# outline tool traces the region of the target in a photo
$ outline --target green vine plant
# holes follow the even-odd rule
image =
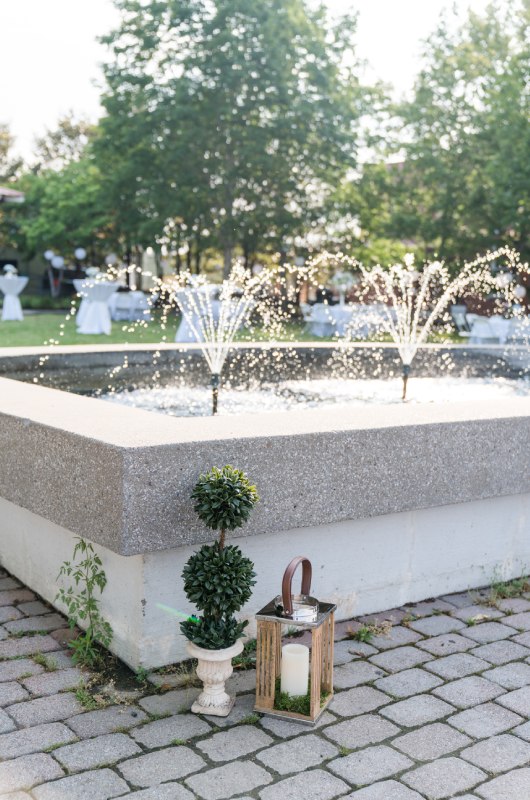
[[[101,560],[90,543],[78,537],[73,554],[72,561],[66,561],[62,564],[57,579],[64,577],[73,579],[74,584],[60,589],[56,596],[56,601],[63,603],[67,610],[69,626],[72,630],[76,626],[82,629],[82,633],[69,643],[73,653],[72,658],[75,663],[94,668],[101,663],[102,657],[98,647],[98,643],[105,648],[109,648],[113,635],[112,627],[102,616],[100,610],[100,600],[96,595],[102,593],[107,583],[107,579]]]

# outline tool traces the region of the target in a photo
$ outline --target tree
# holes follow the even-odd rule
[[[530,8],[527,0],[509,0],[503,5],[491,3],[483,16],[470,12],[464,20],[455,12],[444,15],[425,45],[422,68],[417,78],[411,100],[398,106],[389,105],[389,114],[394,116],[394,126],[379,152],[379,158],[365,165],[359,180],[342,187],[342,206],[354,208],[366,239],[412,241],[422,255],[435,253],[455,264],[488,248],[505,245],[515,246],[526,258],[530,252],[530,99],[528,91],[528,76],[530,72]]]
[[[20,219],[20,244],[26,252],[33,254],[51,247],[58,252],[67,255],[80,245],[88,250],[91,258],[102,260],[105,248],[103,236],[110,230],[111,217],[102,188],[101,176],[97,167],[88,154],[77,161],[73,161],[59,171],[48,170],[38,174],[27,174],[20,183],[26,194],[26,201]]]
[[[304,0],[216,0],[116,0],[122,15],[121,27],[104,40],[112,47],[113,58],[105,68],[107,87],[103,101],[106,111],[100,148],[130,162],[122,174],[115,175],[123,203],[145,209],[159,235],[165,222],[179,216],[193,235],[195,248],[199,248],[206,231],[223,251],[225,271],[230,267],[235,247],[242,245],[249,257],[260,245],[278,249],[285,239],[303,230],[331,188],[355,162],[358,121],[365,99],[355,75],[357,65],[350,41],[356,24],[350,18],[332,26],[321,7],[315,10]],[[129,147],[122,147],[124,136],[133,139]]]
[[[12,152],[14,140],[7,125],[0,124],[0,185],[12,184],[20,174],[23,164],[22,159],[15,157]],[[17,234],[18,218],[20,210],[20,206],[6,203],[0,204],[0,246],[10,247],[15,243]]]
[[[65,116],[59,119],[55,129],[48,129],[44,135],[36,140],[35,154],[37,162],[33,171],[40,171],[52,169],[57,171],[82,158],[88,146],[95,139],[97,127],[85,119],[76,120],[71,112]]]

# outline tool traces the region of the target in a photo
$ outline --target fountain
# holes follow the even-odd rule
[[[450,303],[465,294],[474,294],[484,298],[489,295],[494,307],[503,310],[514,307],[518,293],[512,277],[526,268],[519,263],[516,251],[506,248],[501,248],[465,264],[454,278],[445,264],[439,261],[428,262],[421,271],[416,269],[414,255],[410,253],[405,256],[402,264],[395,264],[387,268],[378,265],[370,269],[357,261],[344,255],[322,254],[313,263],[318,266],[335,261],[361,276],[356,294],[360,302],[373,309],[371,319],[365,314],[352,319],[343,337],[343,343],[348,344],[358,338],[359,324],[366,326],[368,321],[378,331],[377,338],[383,340],[388,337],[395,343],[402,363],[402,401],[406,400],[408,382],[413,361],[419,348],[426,343],[436,327],[439,333],[450,333],[452,326],[448,310]],[[506,267],[496,276],[492,268],[502,259]]]
[[[307,271],[300,267],[283,266],[252,272],[236,262],[227,278],[220,285],[209,283],[207,278],[186,272],[172,279],[169,285],[169,301],[174,302],[179,306],[189,338],[198,344],[209,369],[212,395],[212,414],[217,415],[222,371],[235,339],[244,330],[251,334],[257,320],[262,326],[262,337],[264,332],[269,339],[278,338],[281,332],[282,322],[293,314],[302,276],[307,276]],[[182,341],[178,329],[176,341]],[[162,284],[168,292],[168,282]]]

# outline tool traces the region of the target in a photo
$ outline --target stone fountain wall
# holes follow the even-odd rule
[[[50,602],[54,602],[59,564],[71,557],[76,535],[92,540],[100,551],[109,582],[103,596],[103,610],[115,630],[113,650],[132,666],[159,666],[185,657],[176,617],[158,609],[158,602],[183,613],[190,612],[182,590],[181,568],[196,545],[212,539],[193,514],[188,495],[201,470],[230,462],[247,471],[258,486],[262,499],[248,525],[239,532],[238,543],[255,562],[259,581],[245,613],[250,616],[278,592],[284,567],[294,555],[307,555],[314,564],[314,594],[339,605],[339,619],[489,583],[494,576],[515,577],[530,566],[530,408],[527,400],[435,406],[392,406],[214,418],[176,419],[7,379],[0,379],[0,561]]]

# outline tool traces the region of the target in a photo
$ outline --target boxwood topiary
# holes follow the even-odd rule
[[[202,521],[211,529],[220,530],[219,539],[214,544],[204,545],[190,557],[183,570],[184,589],[188,598],[203,614],[199,617],[191,617],[181,624],[181,630],[188,639],[203,648],[213,650],[222,649],[232,646],[241,636],[247,623],[237,621],[234,615],[250,598],[255,576],[251,560],[245,557],[238,546],[233,545],[225,546],[226,530],[233,530],[241,526],[248,518],[252,509],[259,499],[256,489],[244,473],[230,466],[215,468],[201,476],[192,493],[195,510]]]

